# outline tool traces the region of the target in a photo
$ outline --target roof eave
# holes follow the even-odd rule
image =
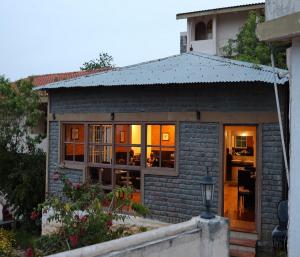
[[[265,8],[265,4],[263,3],[259,4],[256,4],[244,6],[240,6],[228,7],[224,8],[207,10],[201,11],[190,12],[184,13],[180,13],[176,15],[176,18],[177,20],[190,18],[197,17],[212,15],[229,13],[236,12],[244,11],[248,11],[260,9],[264,9]]]

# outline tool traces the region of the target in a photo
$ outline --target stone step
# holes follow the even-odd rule
[[[256,253],[249,252],[245,251],[241,251],[232,249],[230,251],[230,257],[255,257],[256,255]]]
[[[231,238],[230,241],[230,249],[235,250],[249,252],[255,253],[256,251],[256,245],[257,241],[255,240],[249,239]]]
[[[237,230],[231,230],[230,233],[230,238],[240,239],[247,240],[245,239],[252,240],[256,240],[254,241],[258,240],[258,236],[257,233],[239,231]]]

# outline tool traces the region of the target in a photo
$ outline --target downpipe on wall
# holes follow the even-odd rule
[[[274,54],[272,45],[270,43],[271,55],[271,62],[273,74],[274,83],[273,81],[275,94],[277,110],[278,118],[280,129],[281,140],[283,152],[285,168],[285,170],[288,188],[289,186],[289,169],[287,155],[286,146],[284,137],[284,133],[283,128],[281,111],[278,93],[277,76],[276,70],[275,69]]]

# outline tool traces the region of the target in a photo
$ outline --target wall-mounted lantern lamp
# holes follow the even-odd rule
[[[214,195],[215,182],[214,181],[212,177],[207,174],[207,175],[203,177],[200,181],[200,185],[201,187],[203,204],[205,205],[206,209],[206,211],[202,213],[200,217],[206,219],[211,219],[215,218],[215,215],[211,213],[210,208],[211,207]]]

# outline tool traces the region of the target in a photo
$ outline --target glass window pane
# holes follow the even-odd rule
[[[84,125],[65,124],[65,142],[84,142]]]
[[[89,167],[89,172],[88,176],[91,183],[100,183],[104,186],[111,186],[112,184],[112,170],[109,168],[99,168],[91,167],[90,169]]]
[[[115,143],[118,144],[128,144],[128,140],[129,130],[129,125],[116,125],[115,130]]]
[[[147,166],[150,167],[159,167],[159,158],[160,154],[159,147],[147,147],[147,154],[146,158]]]
[[[100,173],[98,168],[92,168],[94,167],[90,168],[89,167],[89,172],[88,176],[91,183],[96,184],[94,183],[99,183],[100,181]]]
[[[84,145],[82,144],[76,144],[74,145],[75,149],[75,158],[74,160],[79,162],[83,162],[84,160]]]
[[[129,151],[129,165],[138,166],[142,165],[141,164],[141,148],[139,147],[131,147]]]
[[[71,161],[73,161],[74,151],[74,145],[72,144],[64,144],[64,160]]]
[[[112,162],[112,147],[110,146],[101,146],[100,149],[100,155],[101,163],[106,164],[111,164]]]
[[[117,169],[119,170],[115,170],[115,182],[116,186],[122,187],[126,186],[128,187],[129,186],[133,188],[133,191],[131,197],[132,201],[137,202],[137,203],[141,202],[140,184],[140,180],[141,174],[140,176],[140,171]]]
[[[162,145],[165,146],[175,146],[175,125],[163,125],[162,128],[162,136],[161,134],[162,141]]]
[[[160,125],[147,125],[147,145],[160,145]]]
[[[135,191],[139,191],[140,189],[140,171],[128,171],[129,177],[130,182],[131,180],[131,184],[134,190]]]
[[[161,155],[162,160],[161,163],[162,167],[170,168],[174,168],[175,166],[175,148],[162,148]]]
[[[116,182],[115,180],[116,185],[121,187],[125,186],[129,186],[130,184],[128,179],[128,175],[127,170],[123,170],[117,169],[119,170],[115,170],[115,178]]]
[[[89,148],[89,162],[96,163],[111,164],[112,162],[112,147],[110,146],[91,145],[90,145]]]
[[[129,127],[131,127],[130,142],[128,143],[133,144],[141,144],[141,125],[132,125]]]
[[[101,181],[102,185],[107,186],[113,185],[112,184],[112,170],[109,168],[100,168],[101,176]]]
[[[112,142],[112,126],[110,125],[90,125],[89,128],[89,142],[92,143],[96,143],[103,144],[103,143],[107,144],[111,144]]]
[[[120,146],[116,146],[115,151],[116,153],[115,154],[116,164],[123,165],[127,165],[127,159],[129,151],[129,147]]]
[[[100,163],[100,146],[96,145],[91,145],[93,146],[89,146],[89,162],[94,163]]]

